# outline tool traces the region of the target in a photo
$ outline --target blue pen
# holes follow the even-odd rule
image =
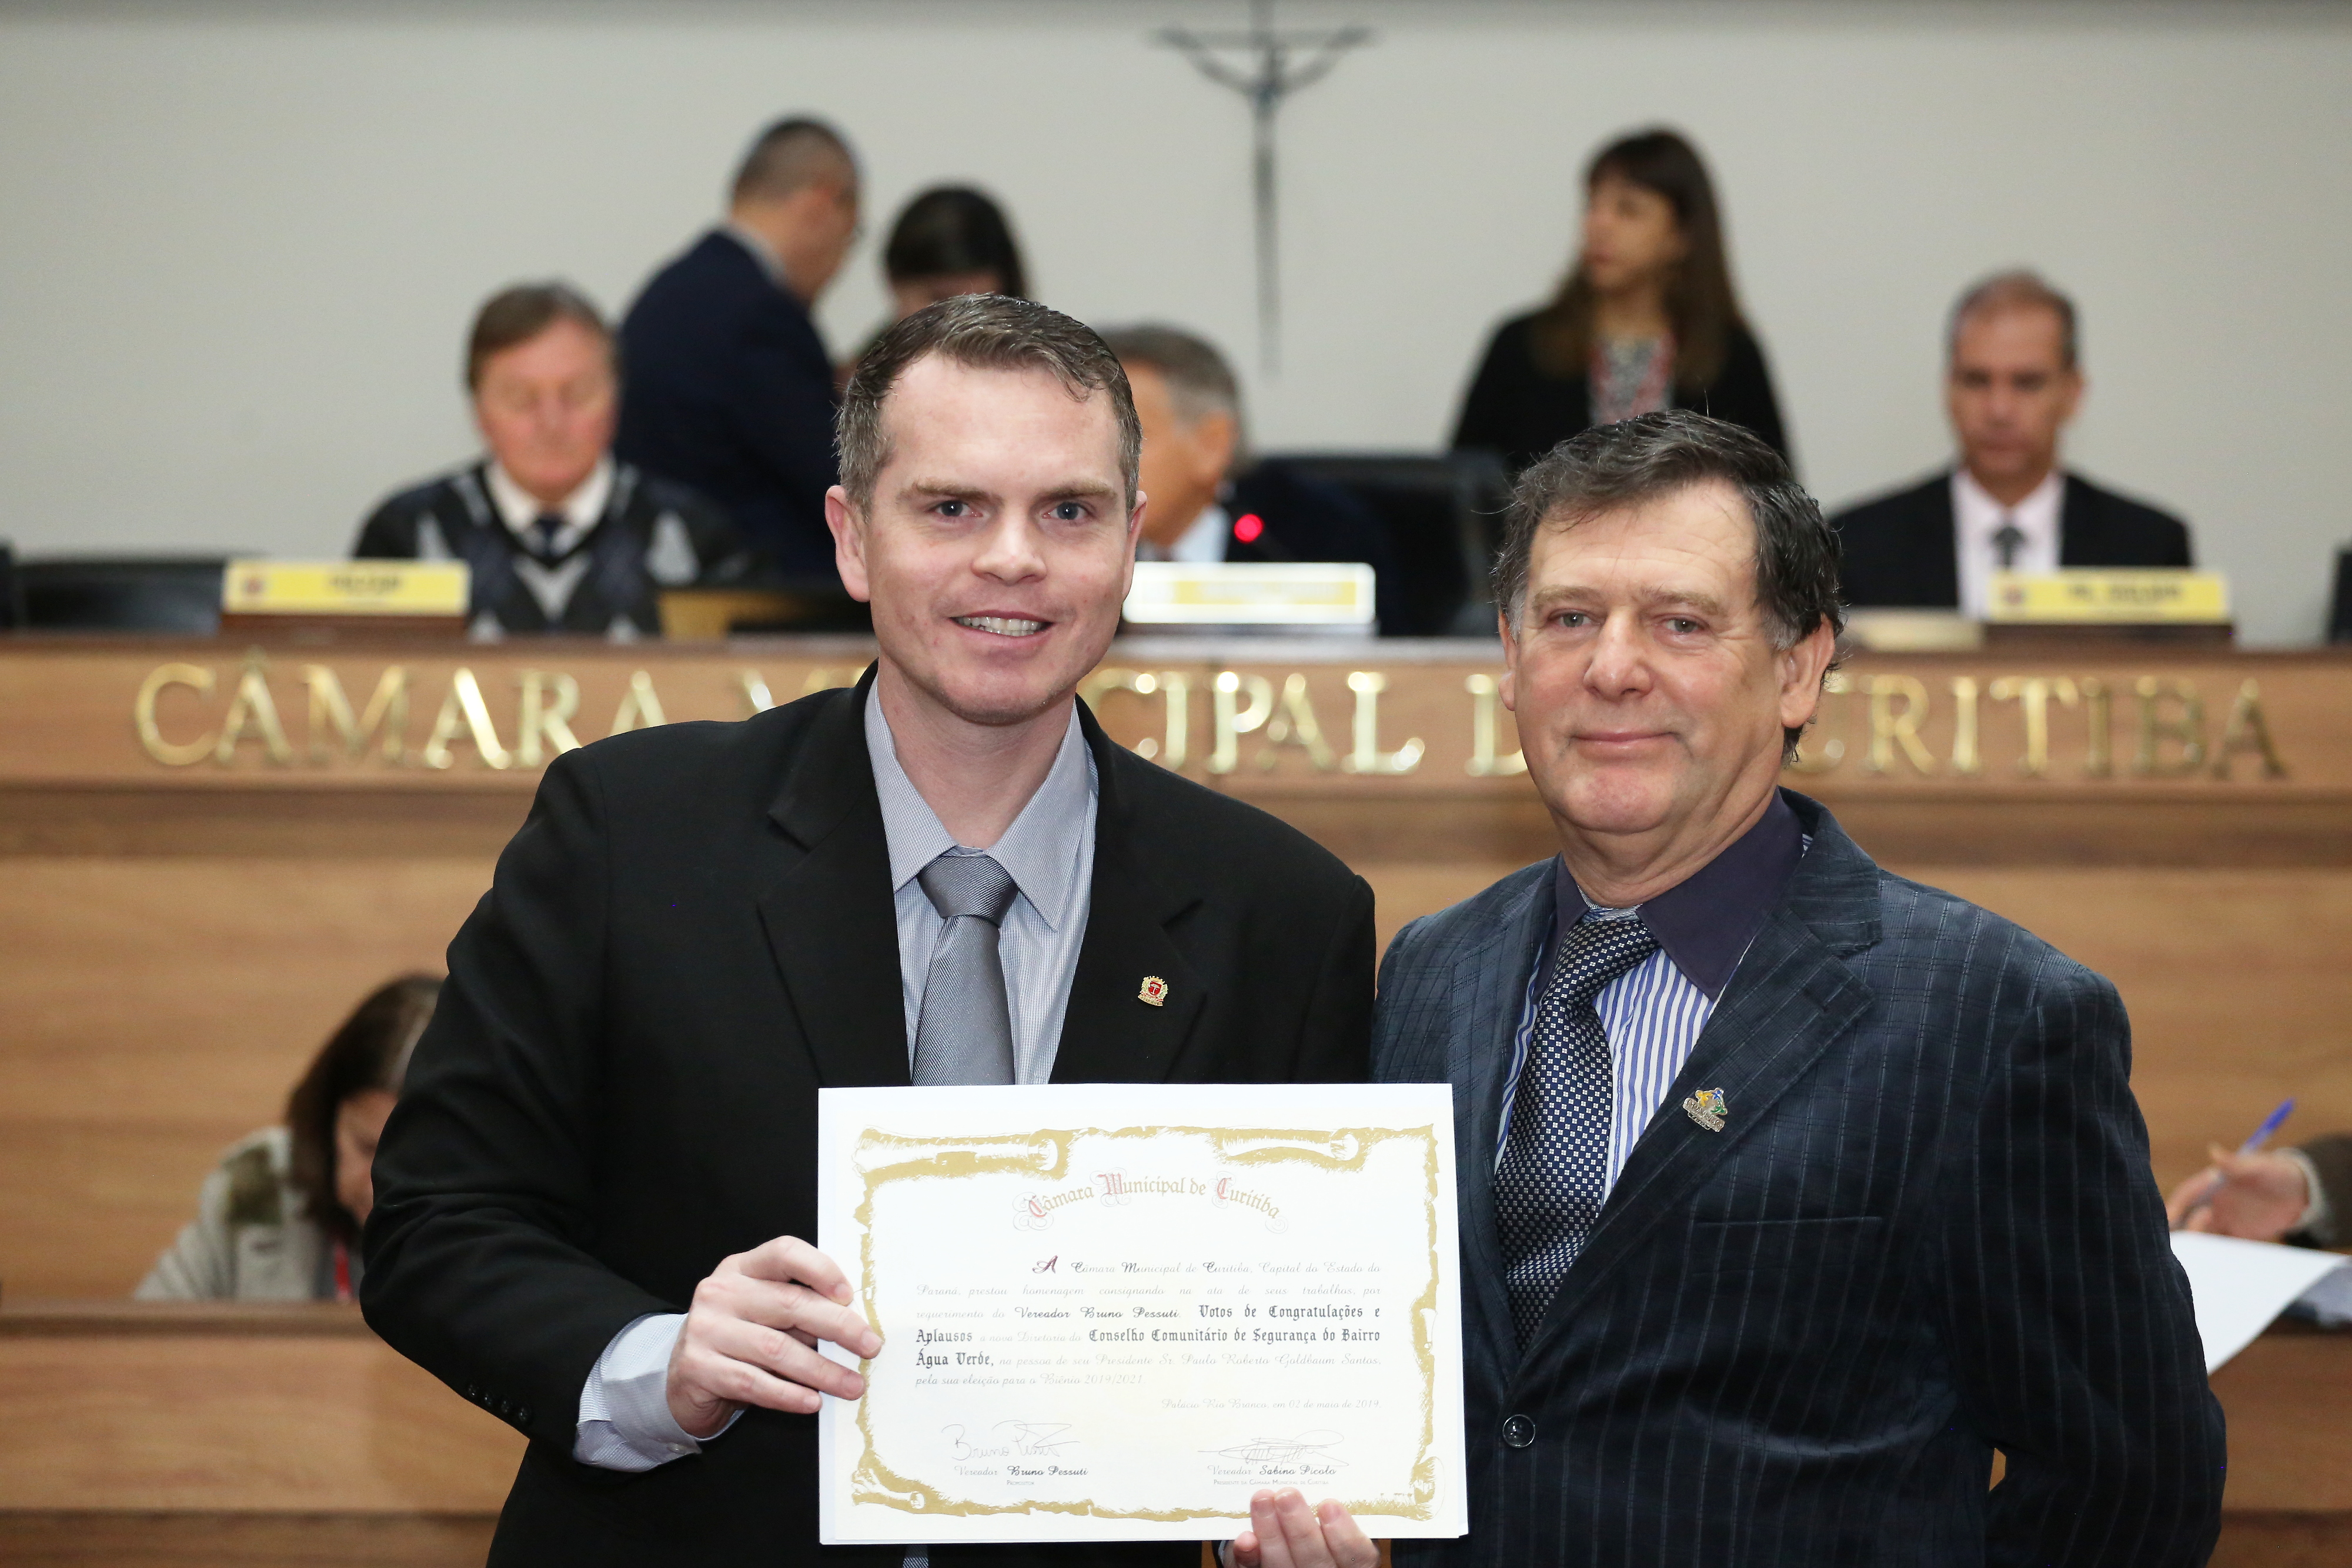
[[[2237,1152],[2242,1156],[2258,1152],[2280,1128],[2294,1108],[2297,1100],[2292,1095],[2277,1106],[2240,1146]],[[2184,1213],[2183,1221],[2210,1204],[2226,1183],[2226,1176],[2217,1171],[2201,1193]]]

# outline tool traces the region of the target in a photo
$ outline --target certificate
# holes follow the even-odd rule
[[[1372,1537],[1451,1537],[1466,1531],[1451,1092],[1445,1085],[1087,1085],[824,1090],[820,1098],[820,1246],[848,1275],[859,1308],[885,1339],[857,1401],[825,1399],[821,1415],[821,1539],[827,1544],[1227,1539],[1244,1525],[1254,1491],[1286,1486],[1343,1501]]]

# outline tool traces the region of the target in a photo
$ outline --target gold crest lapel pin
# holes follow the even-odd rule
[[[1164,1006],[1169,989],[1168,983],[1161,977],[1155,975],[1148,975],[1143,977],[1137,999],[1156,1008]]]
[[[1723,1091],[1719,1089],[1702,1089],[1681,1103],[1682,1107],[1694,1122],[1707,1131],[1718,1133],[1725,1129],[1727,1106]]]

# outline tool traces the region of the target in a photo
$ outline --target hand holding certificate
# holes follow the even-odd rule
[[[820,1238],[884,1343],[856,1400],[825,1400],[821,1416],[822,1539],[829,1543],[1228,1538],[1252,1530],[1252,1497],[1276,1488],[1340,1500],[1370,1535],[1454,1536],[1465,1530],[1451,1092],[1443,1086],[1060,1086],[824,1091],[820,1106]]]

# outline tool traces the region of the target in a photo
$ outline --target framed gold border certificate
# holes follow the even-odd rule
[[[858,1401],[826,1400],[821,1415],[821,1540],[829,1544],[1228,1538],[1245,1521],[1252,1492],[1281,1485],[1344,1501],[1373,1537],[1452,1537],[1466,1530],[1451,1092],[1445,1085],[1146,1085],[824,1090],[820,1102],[820,1246],[845,1270],[884,1342]]]

